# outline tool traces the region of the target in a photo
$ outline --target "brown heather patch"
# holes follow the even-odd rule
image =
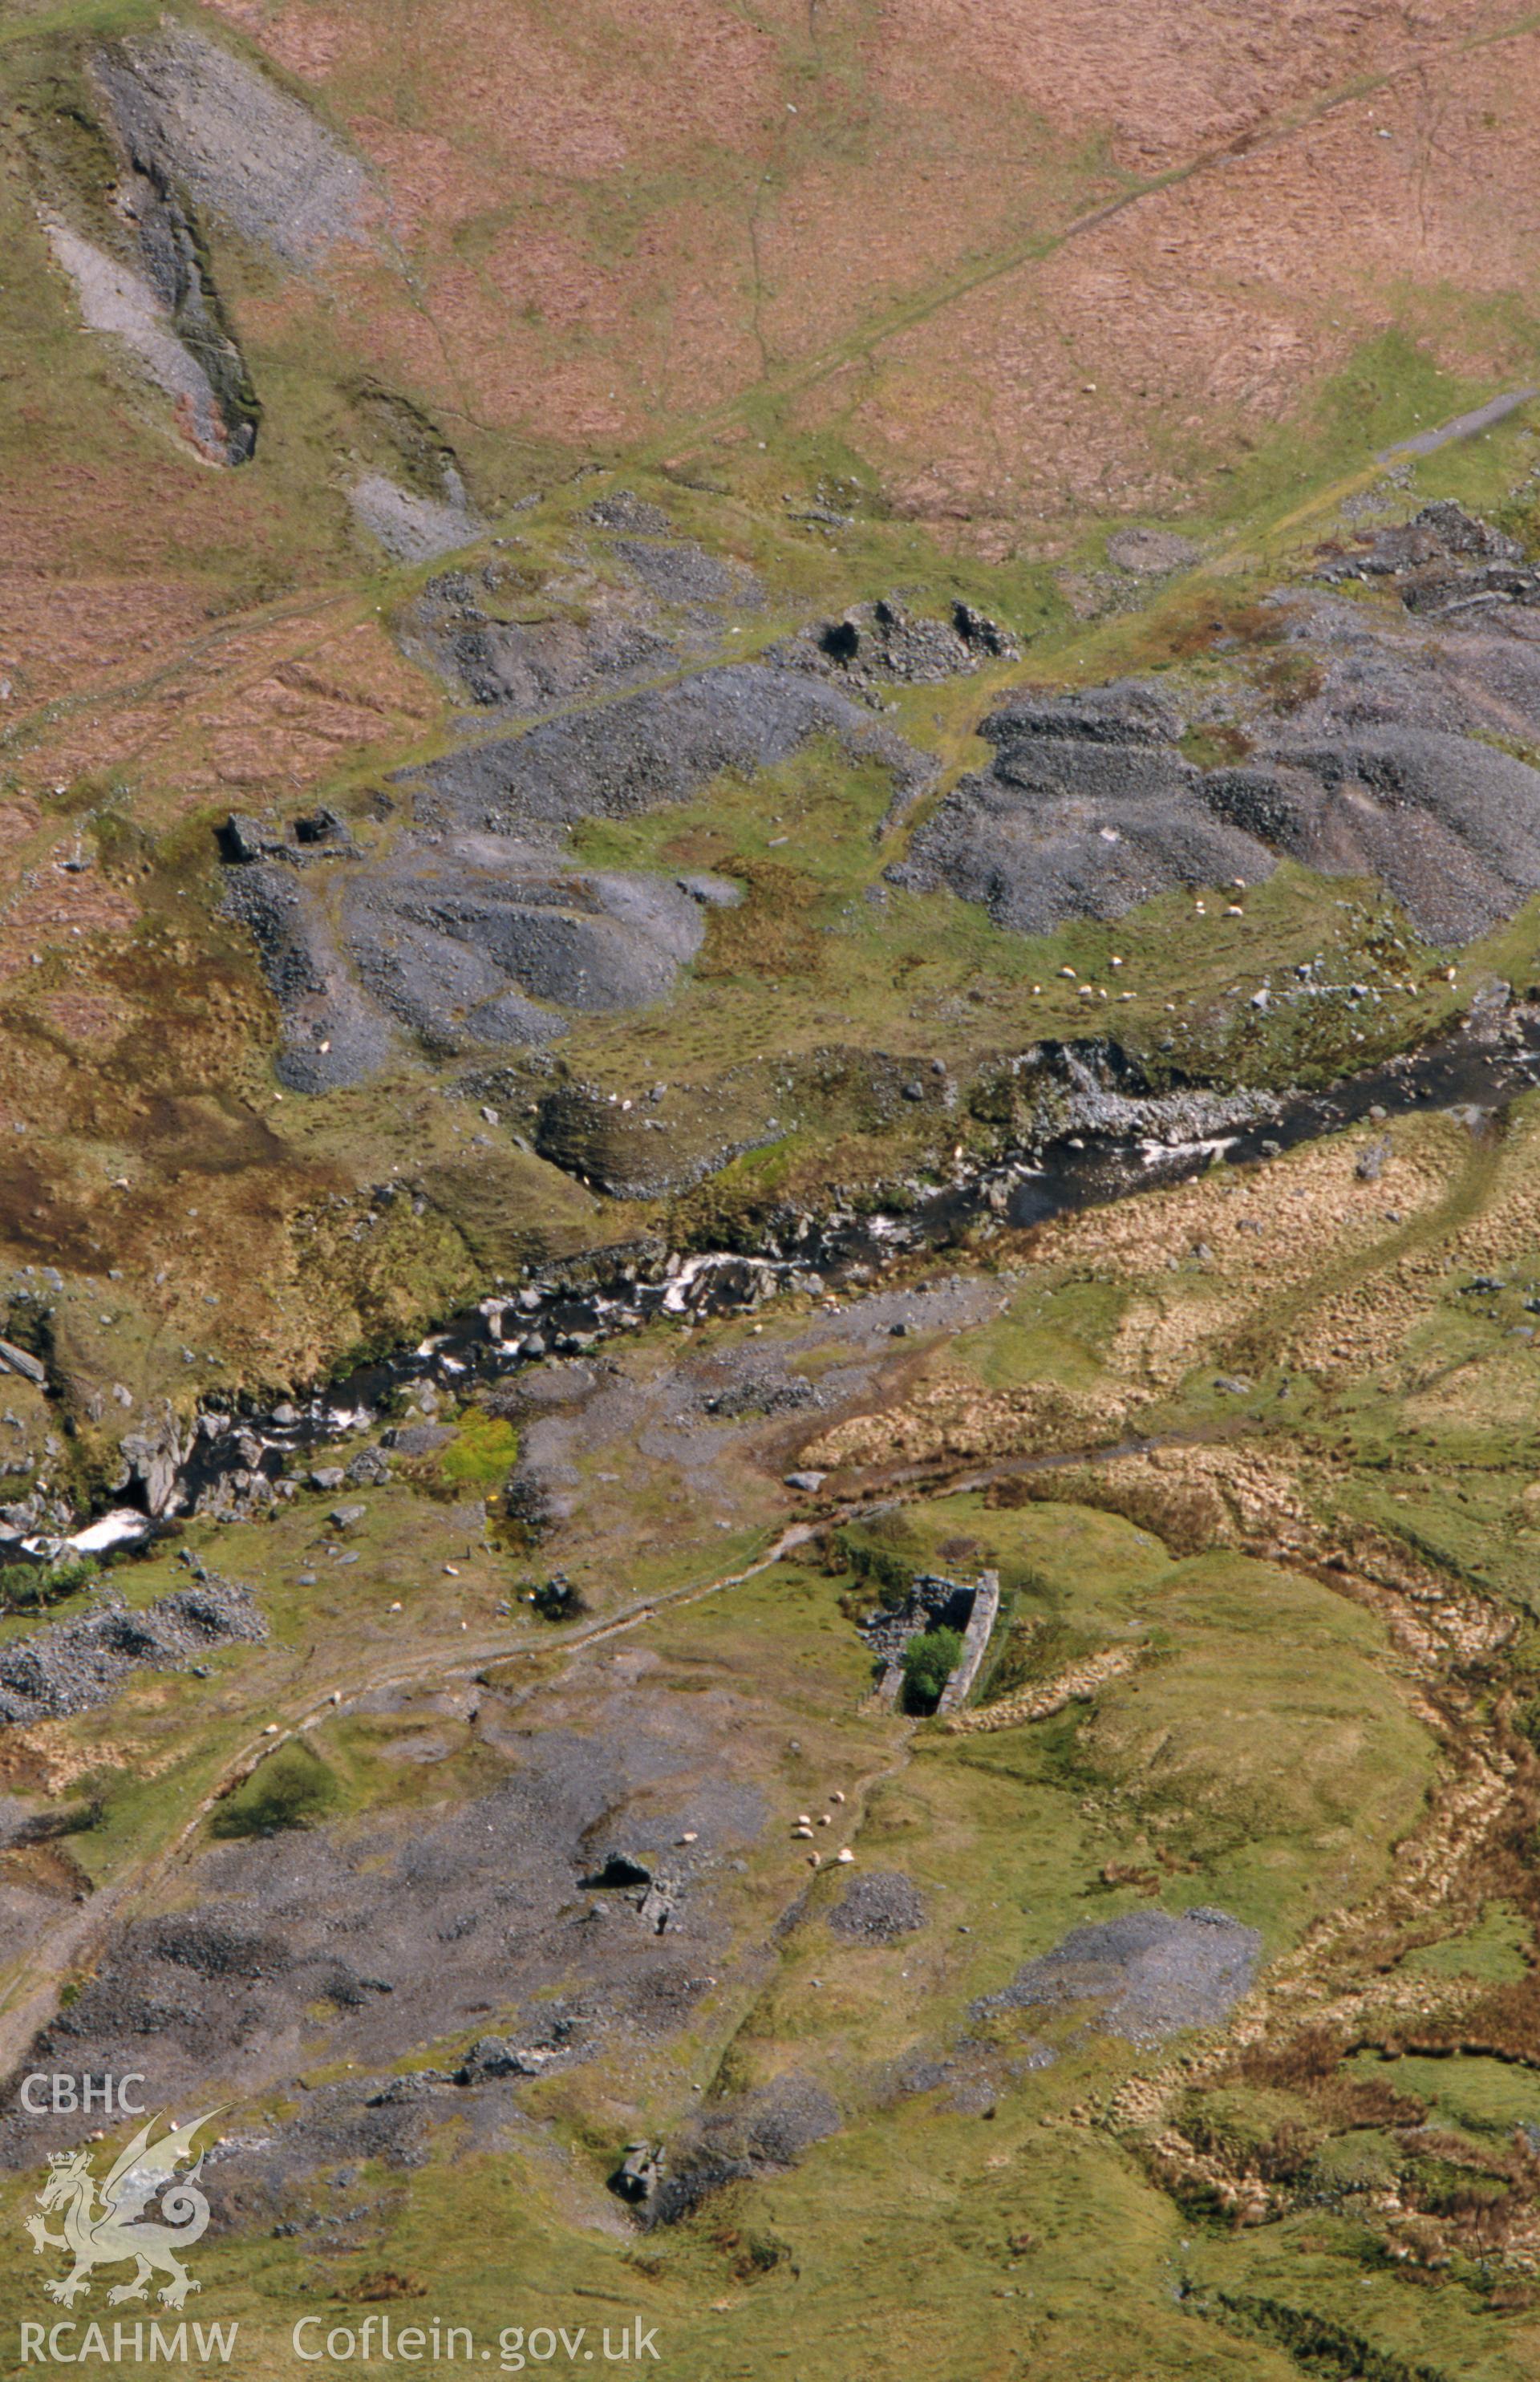
[[[170,817],[198,798],[281,799],[375,752],[397,749],[420,732],[437,709],[435,699],[374,619],[335,621],[320,608],[298,618],[262,622],[218,637],[203,651],[172,657],[162,681],[143,700],[90,710],[29,748],[17,764],[29,783],[41,788],[109,767],[137,781],[141,819]]]
[[[1241,1325],[1256,1306],[1256,1291],[1232,1285],[1218,1290],[1198,1283],[1164,1296],[1159,1287],[1130,1299],[1120,1315],[1105,1357],[1109,1370],[1153,1394],[1173,1388],[1191,1368]]]
[[[1405,306],[1404,284],[1490,296],[1529,284],[1534,260],[1521,210],[1492,226],[1485,199],[1540,103],[1540,79],[1519,43],[1461,55],[1462,35],[1502,20],[1488,0],[1423,15],[1323,0],[1283,18],[1256,0],[1190,9],[1164,0],[1110,29],[1088,0],[974,14],[958,6],[866,6],[828,22],[788,0],[751,23],[719,0],[585,1],[559,16],[524,0],[443,0],[414,9],[409,33],[380,0],[347,11],[223,0],[227,16],[290,71],[325,83],[327,102],[376,165],[424,286],[419,308],[358,256],[329,272],[346,341],[385,378],[533,437],[575,443],[646,434],[733,400],[778,367],[811,365],[803,424],[848,424],[906,510],[1004,553],[1022,525],[1069,504],[1182,507],[1191,500],[1190,455],[1238,457]],[[1044,256],[1013,262],[1121,192],[1121,176],[1195,171]],[[1448,363],[1502,370],[1504,332],[1430,325]],[[1312,121],[1308,114],[1359,75],[1393,80]],[[880,317],[893,303],[918,308],[921,319],[889,338]],[[1428,73],[1438,76],[1440,139],[1424,126]]]
[[[1352,0],[1312,0],[1286,14],[1258,0],[1201,0],[1192,6],[1154,6],[1118,19],[1114,39],[1096,0],[1010,0],[984,13],[951,0],[890,0],[881,17],[884,82],[894,102],[912,109],[923,107],[935,86],[954,82],[978,91],[979,113],[1022,98],[1050,120],[1084,135],[1111,124],[1116,166],[1124,173],[1161,172],[1197,151],[1221,148],[1250,134],[1266,119],[1352,76],[1384,70],[1505,18],[1491,0],[1456,0],[1450,6],[1360,6]]]
[[[40,1843],[7,1848],[0,1856],[0,1875],[10,1887],[34,1892],[60,1902],[72,1902],[86,1899],[93,1885],[88,1873],[62,1843]]]
[[[711,978],[745,973],[767,978],[795,975],[804,979],[821,972],[826,957],[824,942],[809,920],[819,894],[805,877],[770,860],[735,859],[732,873],[747,885],[747,899],[738,907],[710,913],[707,944],[696,965],[696,976]]]
[[[1435,1246],[1411,1251],[1362,1282],[1348,1284],[1321,1304],[1290,1344],[1291,1361],[1331,1368],[1349,1364],[1360,1372],[1384,1367],[1397,1370],[1411,1326],[1435,1305],[1447,1274],[1458,1281],[1463,1272],[1496,1271],[1532,1252],[1540,1234],[1540,1183],[1533,1164],[1538,1125],[1531,1120],[1516,1128],[1497,1157],[1494,1179],[1484,1189],[1479,1212],[1454,1226]],[[1512,1356],[1487,1357],[1479,1369],[1480,1385],[1453,1374],[1423,1394],[1446,1420],[1463,1411],[1467,1395],[1479,1399],[1481,1411],[1496,1420],[1495,1396],[1513,1420],[1527,1419],[1528,1399]],[[1393,1177],[1389,1164],[1380,1184],[1367,1187],[1383,1192]],[[1409,1200],[1393,1194],[1387,1202],[1410,1209]],[[1463,1154],[1468,1164],[1473,1154],[1468,1142]]]
[[[27,841],[39,829],[42,815],[36,804],[22,798],[16,801],[0,803],[0,853],[4,853]]]
[[[394,227],[402,236],[417,235],[441,253],[448,253],[455,227],[498,210],[505,189],[487,159],[457,143],[449,134],[372,117],[359,119],[354,129],[387,179]]]
[[[585,180],[612,168],[697,168],[703,149],[760,149],[765,108],[778,93],[780,57],[776,37],[713,0],[596,0],[563,17],[506,0],[444,0],[422,15],[415,63],[421,84],[473,141],[503,152],[538,182],[570,175]],[[375,18],[376,40],[387,32],[393,15],[376,2],[359,12]]]
[[[1306,1301],[1302,1320],[1284,1331],[1280,1352],[1294,1366],[1334,1369],[1347,1348],[1361,1370],[1396,1359],[1412,1322],[1427,1309],[1443,1251],[1394,1253],[1408,1227],[1426,1222],[1448,1193],[1451,1177],[1472,1152],[1462,1128],[1423,1121],[1415,1136],[1398,1136],[1378,1182],[1359,1182],[1355,1170],[1361,1144],[1348,1137],[1310,1145],[1258,1172],[1219,1172],[1172,1190],[1057,1221],[1034,1235],[1035,1252],[1050,1262],[1142,1284],[1120,1314],[1105,1359],[1113,1372],[1152,1394],[1174,1387],[1192,1366],[1238,1349],[1288,1300]],[[1386,1209],[1396,1209],[1403,1222],[1390,1225]]]
[[[1540,1137],[1540,1119],[1529,1115],[1515,1126],[1498,1152],[1495,1178],[1485,1191],[1480,1210],[1449,1237],[1448,1252],[1459,1267],[1481,1271],[1498,1269],[1521,1256],[1532,1255],[1540,1231],[1540,1176],[1535,1164]]]
[[[38,1792],[56,1798],[99,1769],[134,1770],[144,1775],[145,1748],[132,1740],[100,1737],[79,1742],[70,1723],[50,1720],[26,1729],[8,1729],[0,1747],[0,1776],[13,1791]],[[156,1766],[163,1769],[168,1764],[163,1760]]]
[[[250,39],[258,43],[289,72],[303,81],[322,81],[356,43],[356,32],[346,14],[308,6],[276,7],[267,0],[208,0],[209,6]]]
[[[138,906],[125,891],[92,869],[67,876],[47,867],[34,884],[24,884],[6,900],[0,896],[0,982],[30,965],[32,955],[53,945],[103,932],[124,934],[138,920]]]
[[[1183,1558],[1221,1545],[1255,1553],[1298,1550],[1313,1541],[1315,1530],[1294,1459],[1255,1443],[1231,1441],[1222,1445],[1171,1446],[1029,1479],[1002,1482],[990,1492],[990,1503],[1004,1505],[1067,1499],[1119,1514],[1159,1537],[1174,1555]]]
[[[1052,255],[1002,275],[875,350],[855,400],[850,429],[883,467],[905,508],[929,519],[1003,512],[1030,519],[1084,507],[1182,509],[1189,500],[1192,460],[1242,456],[1279,421],[1303,412],[1312,388],[1342,366],[1357,344],[1408,318],[1406,275],[1429,291],[1456,287],[1478,301],[1523,283],[1534,269],[1531,228],[1511,220],[1491,231],[1485,195],[1519,126],[1540,117],[1540,75],[1527,48],[1512,43],[1440,65],[1440,141],[1427,148],[1423,87],[1410,76],[1245,156],[1226,159],[1086,231]],[[1430,304],[1417,320],[1429,349],[1450,370],[1499,376],[1513,365],[1504,332],[1438,320]]]
[[[1254,1295],[1300,1285],[1321,1267],[1391,1236],[1384,1210],[1395,1207],[1409,1220],[1433,1209],[1447,1192],[1452,1162],[1469,1156],[1470,1139],[1460,1127],[1421,1120],[1415,1136],[1398,1132],[1378,1182],[1360,1182],[1354,1172],[1363,1143],[1349,1136],[1309,1144],[1259,1170],[1217,1170],[1186,1185],[1059,1220],[1041,1229],[1035,1248],[1049,1263],[1092,1266],[1099,1275],[1127,1279],[1156,1274],[1172,1261],[1189,1263],[1199,1244],[1213,1251],[1202,1278],[1229,1291],[1238,1286]]]
[[[44,570],[13,568],[0,573],[0,677],[10,681],[11,694],[0,701],[0,724],[21,717],[25,712],[63,694],[77,697],[101,681],[159,668],[170,648],[206,625],[206,591],[184,581],[55,575]]]
[[[97,1052],[105,1050],[126,1031],[134,1013],[128,1004],[101,993],[69,990],[46,996],[37,1006],[49,1025],[68,1039],[90,1044]]]
[[[975,1381],[945,1379],[929,1383],[896,1405],[844,1421],[799,1452],[801,1463],[828,1469],[995,1459],[1054,1447],[1106,1428],[1126,1412],[1125,1401],[1107,1393],[1071,1392],[1053,1383],[1029,1383],[997,1393],[981,1392]]]
[[[1429,1313],[1443,1270],[1439,1258],[1416,1252],[1321,1300],[1277,1350],[1281,1362],[1300,1369],[1329,1374],[1347,1368],[1356,1376],[1374,1376],[1381,1387],[1393,1388],[1399,1384],[1408,1335]]]

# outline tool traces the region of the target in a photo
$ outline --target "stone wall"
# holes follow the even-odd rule
[[[961,1657],[938,1701],[938,1714],[948,1714],[964,1704],[977,1679],[999,1610],[1000,1586],[998,1572],[988,1570],[981,1574],[974,1591],[971,1609],[965,1632]]]
[[[935,1575],[919,1575],[914,1581],[905,1605],[893,1613],[879,1608],[860,1625],[864,1636],[883,1666],[873,1692],[879,1701],[891,1705],[896,1701],[903,1681],[905,1653],[911,1639],[932,1627],[944,1625],[963,1631],[963,1651],[936,1707],[941,1713],[952,1712],[965,1701],[976,1680],[998,1611],[1000,1594],[998,1574],[985,1571],[972,1587]]]

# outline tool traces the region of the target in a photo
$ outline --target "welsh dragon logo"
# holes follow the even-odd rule
[[[179,2181],[175,2170],[191,2157],[193,2138],[216,2112],[191,2120],[173,2125],[156,2143],[150,2140],[159,2119],[152,2118],[118,2155],[100,2186],[92,2174],[88,2150],[50,2155],[48,2178],[35,2197],[44,2213],[63,2208],[63,2232],[50,2231],[42,2215],[26,2219],[36,2253],[57,2248],[71,2253],[75,2265],[65,2278],[44,2283],[48,2296],[68,2307],[89,2290],[93,2267],[135,2260],[135,2276],[107,2292],[109,2305],[147,2298],[153,2272],[169,2278],[157,2295],[162,2303],[178,2310],[200,2285],[189,2277],[179,2257],[204,2233],[211,2216],[207,2201],[197,2186],[203,2156]],[[165,2223],[136,2222],[157,2198]]]

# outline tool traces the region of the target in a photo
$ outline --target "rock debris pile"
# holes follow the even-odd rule
[[[1054,2009],[1084,2005],[1096,2030],[1139,2044],[1155,2044],[1186,2028],[1217,2023],[1250,1986],[1263,1943],[1260,1934],[1214,1907],[1195,1907],[1177,1915],[1152,1909],[1131,1911],[1108,1922],[1074,1928],[1054,1949],[1024,1964],[1009,1985],[972,2006],[975,2020],[1019,2008]]]
[[[172,1669],[231,1641],[262,1642],[267,1627],[244,1586],[209,1575],[141,1610],[129,1610],[118,1590],[105,1589],[93,1609],[76,1619],[51,1625],[0,1648],[0,1725],[22,1725],[85,1712],[106,1702],[136,1668]]]
[[[1074,917],[1114,920],[1148,900],[1178,888],[1254,884],[1269,877],[1282,856],[1328,876],[1376,876],[1432,942],[1462,946],[1512,915],[1540,885],[1540,770],[1478,738],[1422,727],[1373,727],[1321,741],[1296,734],[1238,766],[1201,770],[1182,752],[1183,717],[1161,690],[1124,681],[1081,694],[1017,697],[984,719],[979,731],[996,749],[989,767],[961,780],[888,874],[895,884],[927,892],[945,887],[985,908],[997,925],[1029,934],[1047,934]]]

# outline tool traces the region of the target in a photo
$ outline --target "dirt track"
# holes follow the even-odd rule
[[[1123,1441],[1040,1456],[1014,1457],[991,1466],[959,1467],[950,1476],[937,1467],[897,1467],[871,1490],[785,1527],[752,1564],[633,1604],[596,1620],[549,1631],[536,1649],[526,1636],[486,1638],[453,1651],[435,1647],[365,1677],[339,1673],[320,1683],[307,1682],[302,1700],[276,1713],[277,1733],[253,1735],[229,1757],[216,1778],[166,1844],[82,1907],[73,1907],[34,1944],[27,1968],[14,1978],[0,2002],[0,2072],[16,2062],[55,2008],[63,1978],[91,1963],[112,1934],[192,1853],[210,1811],[267,1756],[314,1724],[373,1696],[422,1683],[471,1679],[492,1664],[583,1650],[632,1632],[656,1616],[721,1594],[760,1575],[829,1529],[877,1508],[935,1495],[975,1492],[995,1482],[1103,1460],[1165,1443],[1154,1441]]]

